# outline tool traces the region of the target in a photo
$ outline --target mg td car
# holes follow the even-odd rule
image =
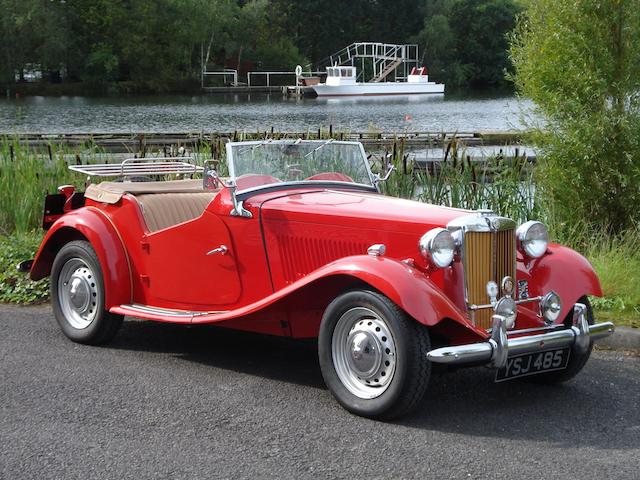
[[[588,297],[602,295],[598,279],[588,261],[574,250],[549,242],[546,226],[533,220],[520,225],[487,210],[469,211],[383,196],[378,187],[386,179],[372,173],[362,145],[356,142],[267,140],[226,144],[228,177],[218,175],[215,162],[199,168],[181,159],[133,160],[121,163],[70,167],[92,178],[115,177],[119,180],[90,184],[83,194],[66,185],[47,197],[44,222],[47,232],[34,260],[22,265],[35,281],[49,275],[54,316],[65,335],[77,343],[102,344],[114,338],[126,315],[142,319],[191,325],[206,324],[296,338],[317,338],[319,362],[327,387],[342,406],[357,415],[386,419],[399,416],[419,406],[427,390],[432,367],[440,364],[455,367],[484,366],[494,369],[497,381],[528,377],[544,383],[563,382],[575,376],[586,364],[594,341],[614,332],[613,323],[595,323]],[[193,175],[202,172],[203,179],[148,181],[157,176]]]

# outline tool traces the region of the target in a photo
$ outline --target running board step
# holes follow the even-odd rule
[[[184,321],[189,322],[194,318],[207,315],[214,315],[227,313],[227,311],[195,311],[168,309],[159,307],[137,304],[125,304],[111,309],[111,312],[148,319],[166,321]]]

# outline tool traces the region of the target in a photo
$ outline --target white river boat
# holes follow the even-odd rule
[[[413,68],[406,81],[400,82],[371,82],[361,83],[357,82],[356,67],[352,66],[335,66],[326,68],[327,74],[326,82],[311,86],[319,97],[332,96],[358,96],[391,95],[436,94],[443,94],[446,85],[430,81],[425,67]]]

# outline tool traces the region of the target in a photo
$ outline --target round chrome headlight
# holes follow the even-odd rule
[[[549,241],[548,231],[542,222],[535,221],[529,221],[519,226],[516,232],[518,247],[523,254],[532,258],[540,258],[545,254]]]
[[[515,325],[515,321],[517,313],[517,305],[514,300],[510,297],[503,297],[496,303],[494,309],[496,314],[504,317],[505,319],[507,329],[512,329]]]
[[[546,323],[551,324],[555,322],[559,318],[562,308],[561,300],[558,294],[553,291],[551,291],[544,296],[541,301],[541,310],[544,317]]]
[[[421,255],[430,261],[435,267],[444,268],[448,266],[452,263],[455,251],[455,242],[453,237],[449,231],[443,228],[434,228],[423,235],[420,239],[419,244],[419,248]]]

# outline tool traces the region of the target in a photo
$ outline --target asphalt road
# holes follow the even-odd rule
[[[313,343],[246,334],[208,327],[189,328],[127,320],[113,344],[99,348],[73,344],[60,333],[48,306],[23,308],[0,305],[0,479],[183,478],[431,478],[640,479],[640,358],[612,352],[597,352],[576,380],[558,388],[520,383],[493,384],[491,372],[482,368],[432,376],[430,395],[419,412],[396,423],[376,422],[350,415],[337,404],[323,385]]]

